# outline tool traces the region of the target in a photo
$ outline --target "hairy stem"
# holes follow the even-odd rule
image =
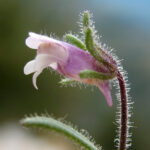
[[[127,96],[126,91],[125,82],[121,73],[118,70],[117,77],[119,84],[120,88],[121,102],[121,118],[120,131],[120,135],[119,146],[119,150],[126,150],[127,138],[127,127],[128,115]]]

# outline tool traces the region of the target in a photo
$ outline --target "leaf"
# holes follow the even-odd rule
[[[80,48],[84,50],[86,50],[86,47],[82,41],[73,35],[71,34],[66,34],[65,36],[66,42],[67,42]]]
[[[49,117],[38,116],[36,117],[32,117],[26,118],[22,120],[21,119],[21,124],[27,127],[34,127],[46,129],[51,130],[53,130],[66,136],[79,144],[84,147],[88,149],[89,150],[101,150],[101,148],[96,147],[93,142],[92,142],[86,137],[70,126],[63,123],[59,121]]]
[[[103,73],[98,72],[90,70],[84,70],[79,73],[80,78],[85,79],[94,79],[107,80],[114,78],[114,75],[110,75]]]

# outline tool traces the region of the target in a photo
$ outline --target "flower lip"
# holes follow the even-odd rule
[[[43,43],[53,42],[57,43],[61,43],[57,40],[56,40],[44,35],[40,35],[32,32],[29,32],[29,36],[25,41],[26,44],[29,48],[34,49],[38,49],[39,45]]]
[[[33,78],[33,83],[35,88],[36,88],[37,90],[36,79],[40,73],[41,73],[44,68],[49,67],[54,68],[52,69],[57,70],[58,64],[64,64],[67,62],[68,58],[68,54],[67,47],[62,43],[64,42],[58,41],[57,40],[47,37],[48,36],[39,35],[35,33],[30,32],[29,35],[29,36],[26,40],[26,45],[31,48],[36,49],[37,49],[37,55],[34,60],[31,61],[26,64],[24,68],[24,74],[28,75],[29,74],[34,73]]]
[[[24,70],[24,74],[27,75],[32,73],[36,71],[35,68],[35,60],[32,60],[30,61],[25,65]]]
[[[63,42],[53,39],[47,36],[38,34],[31,32],[29,32],[29,36],[26,40],[25,42],[28,47],[33,49],[37,49],[37,55],[42,54],[46,54],[54,57],[58,60],[56,61],[66,62],[68,58],[68,53],[67,49],[63,43]]]

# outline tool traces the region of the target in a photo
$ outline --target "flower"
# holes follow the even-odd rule
[[[38,76],[43,70],[45,68],[50,67],[54,70],[58,72],[60,74],[68,78],[81,82],[94,85],[97,86],[104,95],[106,99],[109,106],[112,106],[112,100],[111,93],[109,85],[109,80],[105,80],[97,79],[91,77],[91,78],[84,79],[80,77],[79,73],[85,70],[91,70],[95,72],[111,75],[110,69],[107,66],[102,63],[100,63],[88,52],[68,43],[51,38],[47,36],[41,35],[31,32],[30,32],[28,37],[25,42],[28,47],[33,49],[37,49],[37,54],[34,60],[29,61],[25,66],[24,69],[24,74],[28,75],[29,74],[34,73],[33,78],[33,84],[36,89],[38,89],[37,85],[36,84],[36,80]]]

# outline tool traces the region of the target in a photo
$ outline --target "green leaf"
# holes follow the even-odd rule
[[[110,75],[98,72],[90,70],[84,70],[79,73],[80,78],[85,79],[94,79],[107,80],[114,78],[114,75]]]
[[[93,142],[92,142],[86,137],[80,133],[70,126],[63,123],[59,121],[49,117],[42,117],[38,116],[36,117],[32,117],[26,118],[22,120],[21,119],[21,124],[27,127],[34,127],[46,129],[51,130],[53,130],[59,133],[63,134],[69,138],[76,142],[82,146],[88,149],[89,150],[101,150],[101,148],[96,147]]]
[[[63,85],[73,85],[79,83],[77,81],[67,78],[63,79],[59,82],[59,83]]]
[[[86,47],[82,41],[73,35],[71,34],[66,34],[65,36],[66,42],[67,42],[80,48],[84,50],[86,50]]]

